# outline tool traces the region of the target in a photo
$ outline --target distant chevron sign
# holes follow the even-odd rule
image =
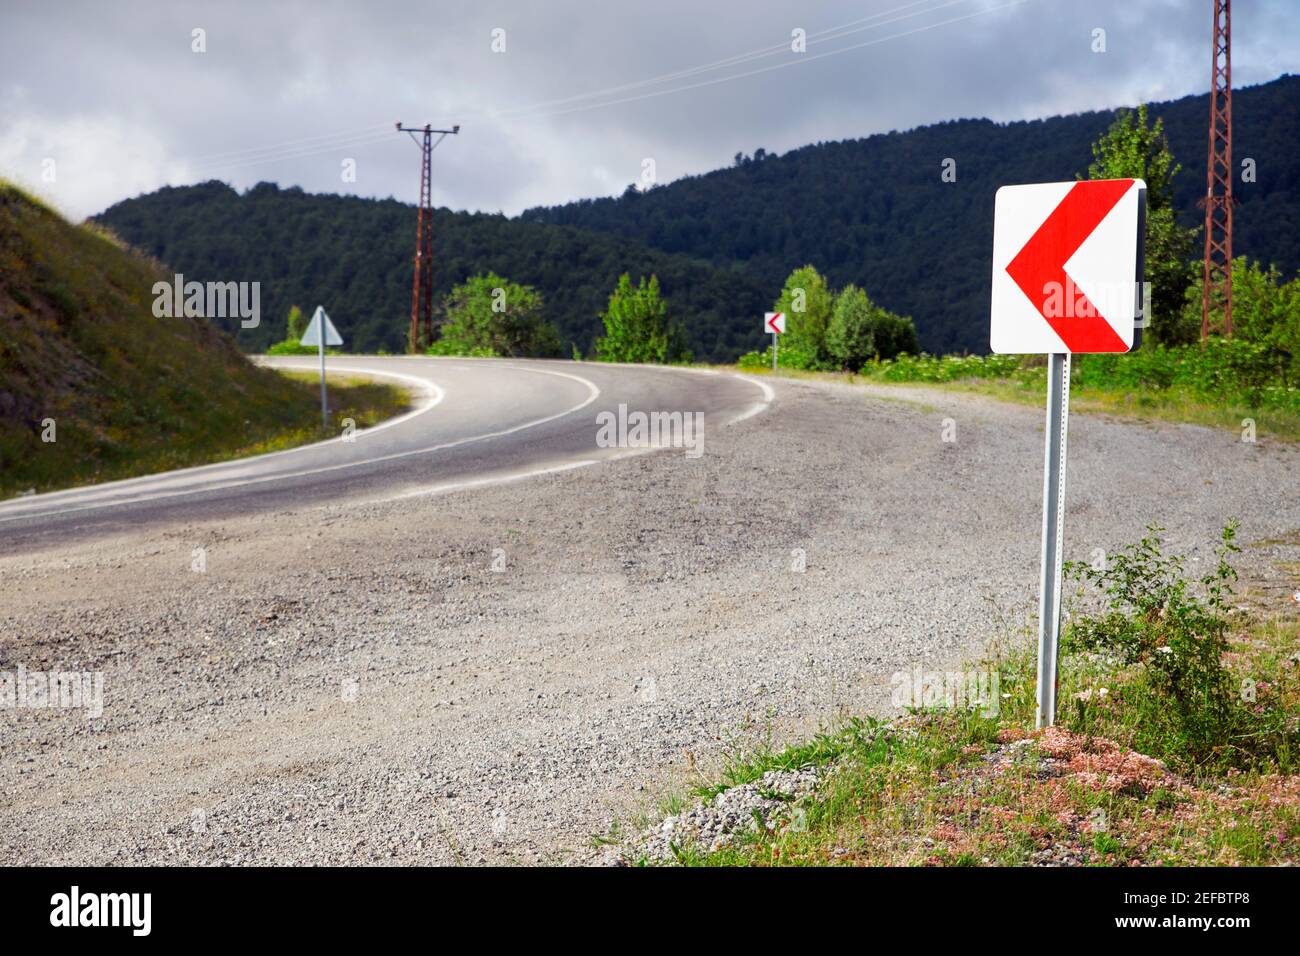
[[[1005,186],[996,193],[990,343],[994,353],[1109,353],[1130,351],[1137,342],[1135,330],[1143,325],[1143,236],[1145,221],[1146,185],[1139,178]]]

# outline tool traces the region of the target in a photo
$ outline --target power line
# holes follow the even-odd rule
[[[818,54],[802,55],[795,59],[752,70],[664,90],[654,91],[599,103],[541,112],[534,115],[543,116],[553,116],[622,104],[691,90],[787,68],[872,46],[891,40],[906,37],[947,25],[968,20],[1025,3],[1030,0],[1010,0],[1010,2],[887,36],[855,44]]]
[[[212,153],[191,162],[199,171],[236,169],[317,155],[339,149],[369,146],[387,140],[387,124],[289,140],[274,144]],[[784,43],[650,78],[603,89],[500,111],[485,110],[490,116],[507,117],[543,111],[569,103],[601,97],[627,90],[637,89],[745,63],[788,50],[790,44]],[[950,0],[900,17],[893,16],[933,0],[913,0],[908,3],[808,34],[807,39],[820,42],[887,25],[900,20],[933,12],[971,0]]]
[[[280,143],[257,147],[250,147],[216,152],[197,157],[194,161],[201,164],[218,161],[227,157],[234,158],[241,155],[298,146],[321,140],[345,138],[388,130],[387,124],[373,124],[369,126],[326,134],[321,134],[284,141]]]
[[[507,116],[654,85],[756,60],[791,50],[788,41],[701,65],[653,77],[600,90],[498,111],[494,115]],[[807,35],[806,40],[822,42],[885,25],[896,20],[887,20],[862,26],[857,25],[886,17],[933,0],[913,0],[913,2]],[[936,6],[897,18],[904,19],[929,13],[971,0],[949,0]]]
[[[304,146],[273,154],[269,154],[240,161],[196,163],[195,168],[201,171],[239,168],[313,156],[342,149],[354,149],[386,141],[390,132],[385,132],[360,136],[316,146]]]
[[[613,93],[648,87],[762,59],[790,49],[786,42],[658,76],[595,91],[488,113],[503,118],[548,117],[618,105],[693,90],[818,60],[916,34],[1022,4],[1028,0],[1011,0],[1006,3],[893,34],[819,53],[803,54],[783,62],[687,84],[589,103],[579,102],[608,96]],[[385,141],[387,127],[370,126],[352,130],[300,138],[270,145],[208,154],[192,163],[199,171],[235,169],[307,157],[337,150],[362,148]],[[950,0],[919,10],[912,9],[932,0],[914,0],[896,7],[809,34],[806,39],[825,42],[942,10],[971,0]]]

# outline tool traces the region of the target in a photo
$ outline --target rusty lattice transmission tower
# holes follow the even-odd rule
[[[1233,193],[1231,75],[1230,53],[1231,43],[1230,0],[1214,0],[1212,76],[1210,99],[1209,145],[1207,168],[1207,192],[1205,198],[1202,342],[1215,330],[1229,338],[1232,334],[1232,265]],[[1212,329],[1212,308],[1222,304],[1223,320],[1221,326]]]
[[[421,352],[433,340],[432,317],[432,231],[431,174],[432,152],[446,136],[458,134],[458,125],[449,130],[434,129],[428,124],[422,127],[405,127],[400,121],[395,124],[398,132],[408,132],[422,151],[420,198],[417,216],[417,233],[414,267],[412,301],[408,348],[413,353]]]

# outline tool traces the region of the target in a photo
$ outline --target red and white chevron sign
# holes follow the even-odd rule
[[[772,334],[784,334],[786,326],[785,314],[781,312],[766,312],[764,321],[765,331]]]
[[[1003,187],[996,194],[990,343],[994,353],[1085,353],[1126,352],[1133,348],[1141,307],[1146,184],[1136,178],[1009,186]]]

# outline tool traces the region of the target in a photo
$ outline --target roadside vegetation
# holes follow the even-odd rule
[[[863,289],[851,284],[837,293],[831,290],[825,278],[810,264],[791,272],[772,310],[785,314],[787,330],[777,351],[779,367],[788,369],[855,372],[868,362],[892,359],[902,353],[916,352],[917,347],[916,331],[910,318],[896,315],[876,305]],[[772,368],[772,350],[770,346],[763,352],[748,352],[737,361],[741,369]]]
[[[286,334],[284,339],[271,345],[266,351],[267,355],[278,356],[319,355],[319,347],[302,345],[301,340],[306,333],[310,321],[298,305],[292,305],[289,310],[286,320]],[[327,355],[335,355],[342,354],[339,349],[328,347],[325,350]]]
[[[1071,403],[1075,410],[1193,422],[1300,440],[1300,276],[1287,279],[1275,268],[1240,256],[1233,262],[1233,338],[1213,334],[1201,343],[1202,302],[1200,272],[1193,260],[1197,230],[1179,227],[1173,213],[1173,181],[1180,168],[1171,154],[1161,120],[1150,123],[1144,106],[1136,111],[1121,111],[1107,133],[1094,144],[1088,178],[1143,178],[1147,184],[1146,273],[1151,286],[1149,319],[1140,348],[1126,354],[1076,356],[1072,362]],[[873,383],[941,385],[1015,401],[1041,404],[1047,383],[1044,356],[918,355],[904,320],[860,304],[865,295],[850,287],[833,300],[821,276],[810,265],[792,273],[775,309],[789,312],[790,330],[778,353],[778,364],[786,372],[845,372]],[[739,367],[756,373],[772,368],[771,349],[741,356]],[[1223,303],[1211,301],[1211,328],[1223,328]]]
[[[131,252],[98,226],[73,226],[48,207],[0,181],[0,497],[129,477],[284,447],[319,438],[319,396],[314,384],[253,365],[238,351],[232,339],[203,318],[154,316],[153,283],[168,276],[161,265]],[[337,420],[350,416],[361,428],[407,406],[406,394],[393,386],[352,383],[331,392]]]
[[[1149,346],[1125,355],[1076,355],[1071,362],[1071,411],[1191,423],[1300,441],[1300,368],[1268,346],[1239,337],[1228,341],[1214,336],[1202,346]],[[891,361],[871,361],[852,374],[783,370],[781,374],[856,384],[890,386],[935,386],[1040,407],[1046,392],[1047,364],[1043,356],[901,356]],[[761,374],[768,370],[760,366],[739,366],[745,372]]]
[[[1231,525],[1224,532],[1215,568],[1198,580],[1188,579],[1182,559],[1164,553],[1158,529],[1102,564],[1069,566],[1079,590],[1062,641],[1058,725],[1035,732],[1035,652],[1031,633],[1008,634],[979,666],[999,676],[992,699],[914,707],[898,720],[853,719],[804,743],[782,748],[762,746],[734,753],[721,774],[698,783],[694,797],[708,802],[729,789],[771,778],[770,772],[816,771],[816,790],[753,818],[726,839],[704,844],[684,834],[672,844],[670,862],[688,865],[1267,865],[1300,863],[1300,603],[1246,610],[1230,560],[1237,550]],[[628,862],[651,862],[632,848]]]

